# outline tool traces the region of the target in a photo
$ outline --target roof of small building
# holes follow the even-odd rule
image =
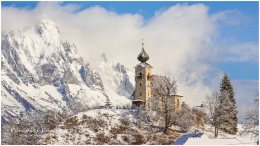
[[[139,99],[135,100],[132,100],[132,102],[144,102],[144,100],[140,100]]]
[[[175,95],[170,95],[172,96],[183,97],[182,95],[178,95],[174,94]]]

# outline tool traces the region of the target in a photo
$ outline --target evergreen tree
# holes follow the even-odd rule
[[[232,134],[236,134],[237,130],[237,125],[238,121],[237,116],[237,110],[234,92],[232,87],[231,82],[227,75],[228,74],[224,74],[222,81],[220,85],[220,97],[219,95],[220,101],[219,99],[220,103],[219,106],[221,122],[220,125],[220,129],[227,133]]]

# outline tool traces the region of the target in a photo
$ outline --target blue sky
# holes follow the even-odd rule
[[[173,5],[180,4],[185,4],[190,5],[199,3],[203,3],[209,7],[209,13],[210,15],[218,12],[230,10],[238,12],[238,18],[234,18],[234,20],[239,20],[238,24],[232,25],[222,22],[218,25],[219,35],[217,38],[217,46],[225,47],[226,42],[241,43],[256,43],[258,46],[259,34],[258,22],[259,17],[258,10],[258,2],[65,2],[60,5],[75,4],[79,6],[78,12],[89,7],[97,5],[101,6],[111,11],[115,12],[119,14],[129,13],[134,14],[141,14],[146,21],[153,17],[156,11],[161,10],[167,9]],[[251,60],[239,61],[239,59],[232,61],[208,61],[213,65],[229,75],[232,80],[259,80],[259,56],[257,60]],[[1,2],[2,7],[11,6],[23,8],[32,9],[37,6],[37,2]]]

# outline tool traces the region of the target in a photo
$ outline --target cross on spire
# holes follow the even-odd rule
[[[144,39],[142,39],[142,49],[144,49],[144,41],[143,43]]]

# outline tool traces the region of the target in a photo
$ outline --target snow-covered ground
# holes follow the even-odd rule
[[[214,138],[214,130],[212,127],[206,126],[206,128],[207,130],[203,132],[204,134],[200,137],[189,138],[185,143],[185,145],[243,145],[241,144],[249,145],[253,144],[254,145],[256,144],[256,140],[249,134],[245,135],[241,134],[241,133],[243,129],[241,124],[238,124],[238,132],[236,135],[232,135],[224,133],[225,132],[220,131],[218,137],[216,138]]]
[[[127,109],[96,109],[94,110],[89,110],[85,112],[80,113],[67,119],[65,122],[54,129],[43,135],[43,140],[39,143],[46,144],[65,144],[63,145],[72,144],[122,144],[169,144],[180,135],[166,135],[161,131],[159,126],[153,126],[146,120],[145,115],[140,114],[137,110]]]

